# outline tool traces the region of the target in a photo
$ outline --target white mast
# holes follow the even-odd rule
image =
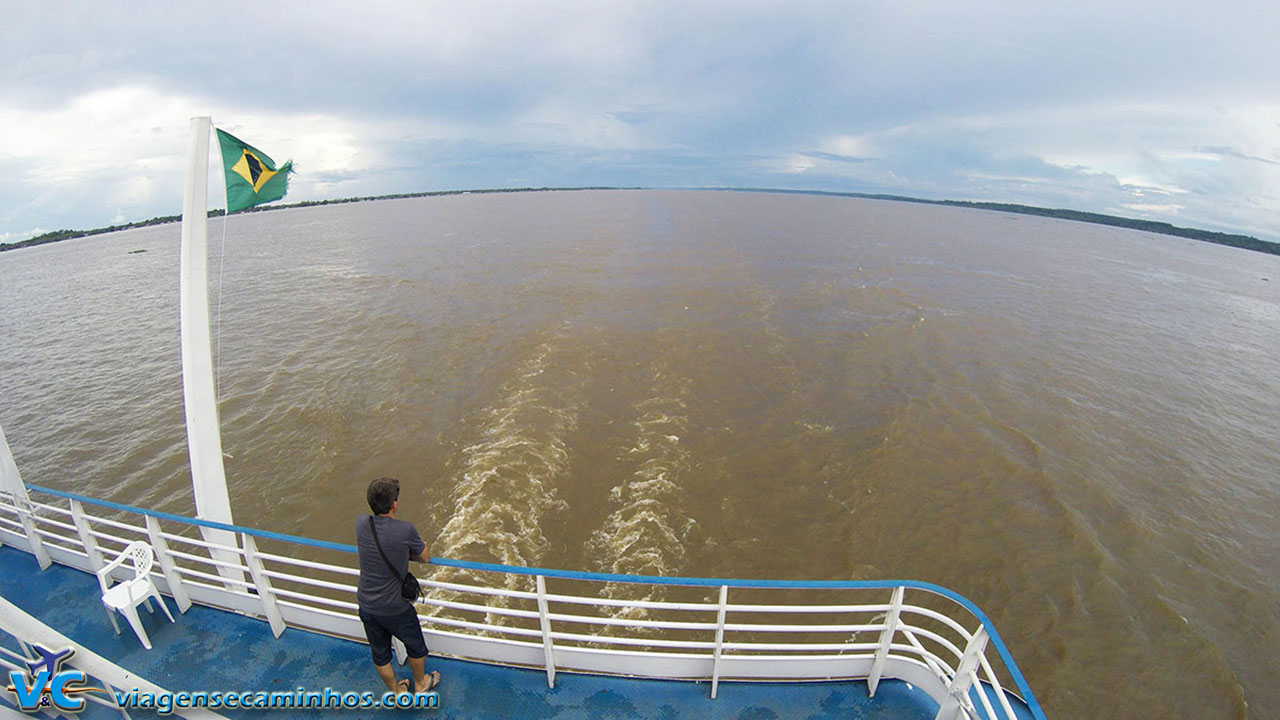
[[[209,141],[212,124],[210,117],[192,117],[191,122],[191,142],[186,171],[181,238],[180,321],[182,349],[182,371],[188,445],[197,518],[228,524],[233,522],[226,482],[211,354],[207,266],[207,198]],[[207,542],[238,548],[235,534],[228,531],[202,527],[201,532]],[[218,567],[223,577],[243,580],[243,574],[228,568]],[[238,559],[228,553],[215,553],[215,558],[239,564]]]

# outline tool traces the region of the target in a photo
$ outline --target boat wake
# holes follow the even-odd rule
[[[684,566],[686,539],[697,523],[681,510],[688,506],[682,486],[691,464],[691,453],[682,443],[689,426],[684,396],[687,392],[688,379],[673,379],[659,370],[654,387],[669,386],[668,392],[659,391],[635,406],[636,417],[629,423],[633,432],[619,455],[619,464],[631,472],[610,491],[610,502],[617,506],[588,541],[588,550],[600,572],[667,576],[679,574]],[[664,599],[664,587],[623,583],[607,583],[601,592],[603,597],[619,600],[655,601]],[[614,618],[639,619],[647,617],[647,609],[638,607],[624,607],[613,610]]]
[[[567,348],[582,346],[569,336],[570,327],[564,326],[550,339],[540,344],[518,367],[516,374],[502,389],[498,401],[478,413],[479,439],[463,448],[455,460],[461,472],[451,496],[452,513],[432,546],[432,554],[453,559],[521,566],[537,566],[550,545],[543,527],[554,515],[568,508],[557,492],[560,479],[568,472],[569,454],[565,440],[578,424],[582,390],[587,376],[587,359],[575,356]],[[490,584],[493,578],[481,578],[479,572],[442,566],[433,572],[433,581]],[[511,589],[526,590],[527,578],[509,574],[506,581]],[[431,597],[451,599],[455,592],[437,589]]]

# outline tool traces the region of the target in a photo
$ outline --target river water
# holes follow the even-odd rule
[[[391,474],[405,481],[401,515],[417,522],[438,556],[612,572],[804,579],[912,578],[949,586],[990,614],[1050,717],[1280,718],[1280,257],[1140,232],[995,212],[847,198],[727,192],[582,191],[442,196],[239,215],[210,227],[222,424],[233,510],[240,524],[346,543],[368,479]],[[26,481],[163,510],[190,513],[176,317],[179,226],[169,224],[0,254],[0,419]]]

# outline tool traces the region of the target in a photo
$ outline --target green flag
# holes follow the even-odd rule
[[[217,133],[220,145],[226,183],[227,212],[232,213],[255,205],[280,199],[286,194],[288,175],[293,172],[291,161],[278,168],[267,155],[229,134],[219,129]]]

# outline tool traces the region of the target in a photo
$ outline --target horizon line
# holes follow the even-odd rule
[[[452,195],[530,192],[567,192],[601,190],[633,190],[747,192],[845,197],[971,208],[1040,216],[1130,229],[1226,245],[1280,256],[1280,243],[1249,235],[1173,225],[1166,221],[1135,218],[1094,212],[1005,202],[924,198],[887,193],[787,188],[717,186],[571,186],[545,187],[497,187],[409,192],[259,205],[232,213],[237,214],[346,203]],[[0,252],[143,227],[181,221],[182,215],[154,216],[148,219],[90,229],[60,229],[38,234],[22,240],[0,243]],[[227,214],[224,207],[207,210],[209,217],[221,217]]]

